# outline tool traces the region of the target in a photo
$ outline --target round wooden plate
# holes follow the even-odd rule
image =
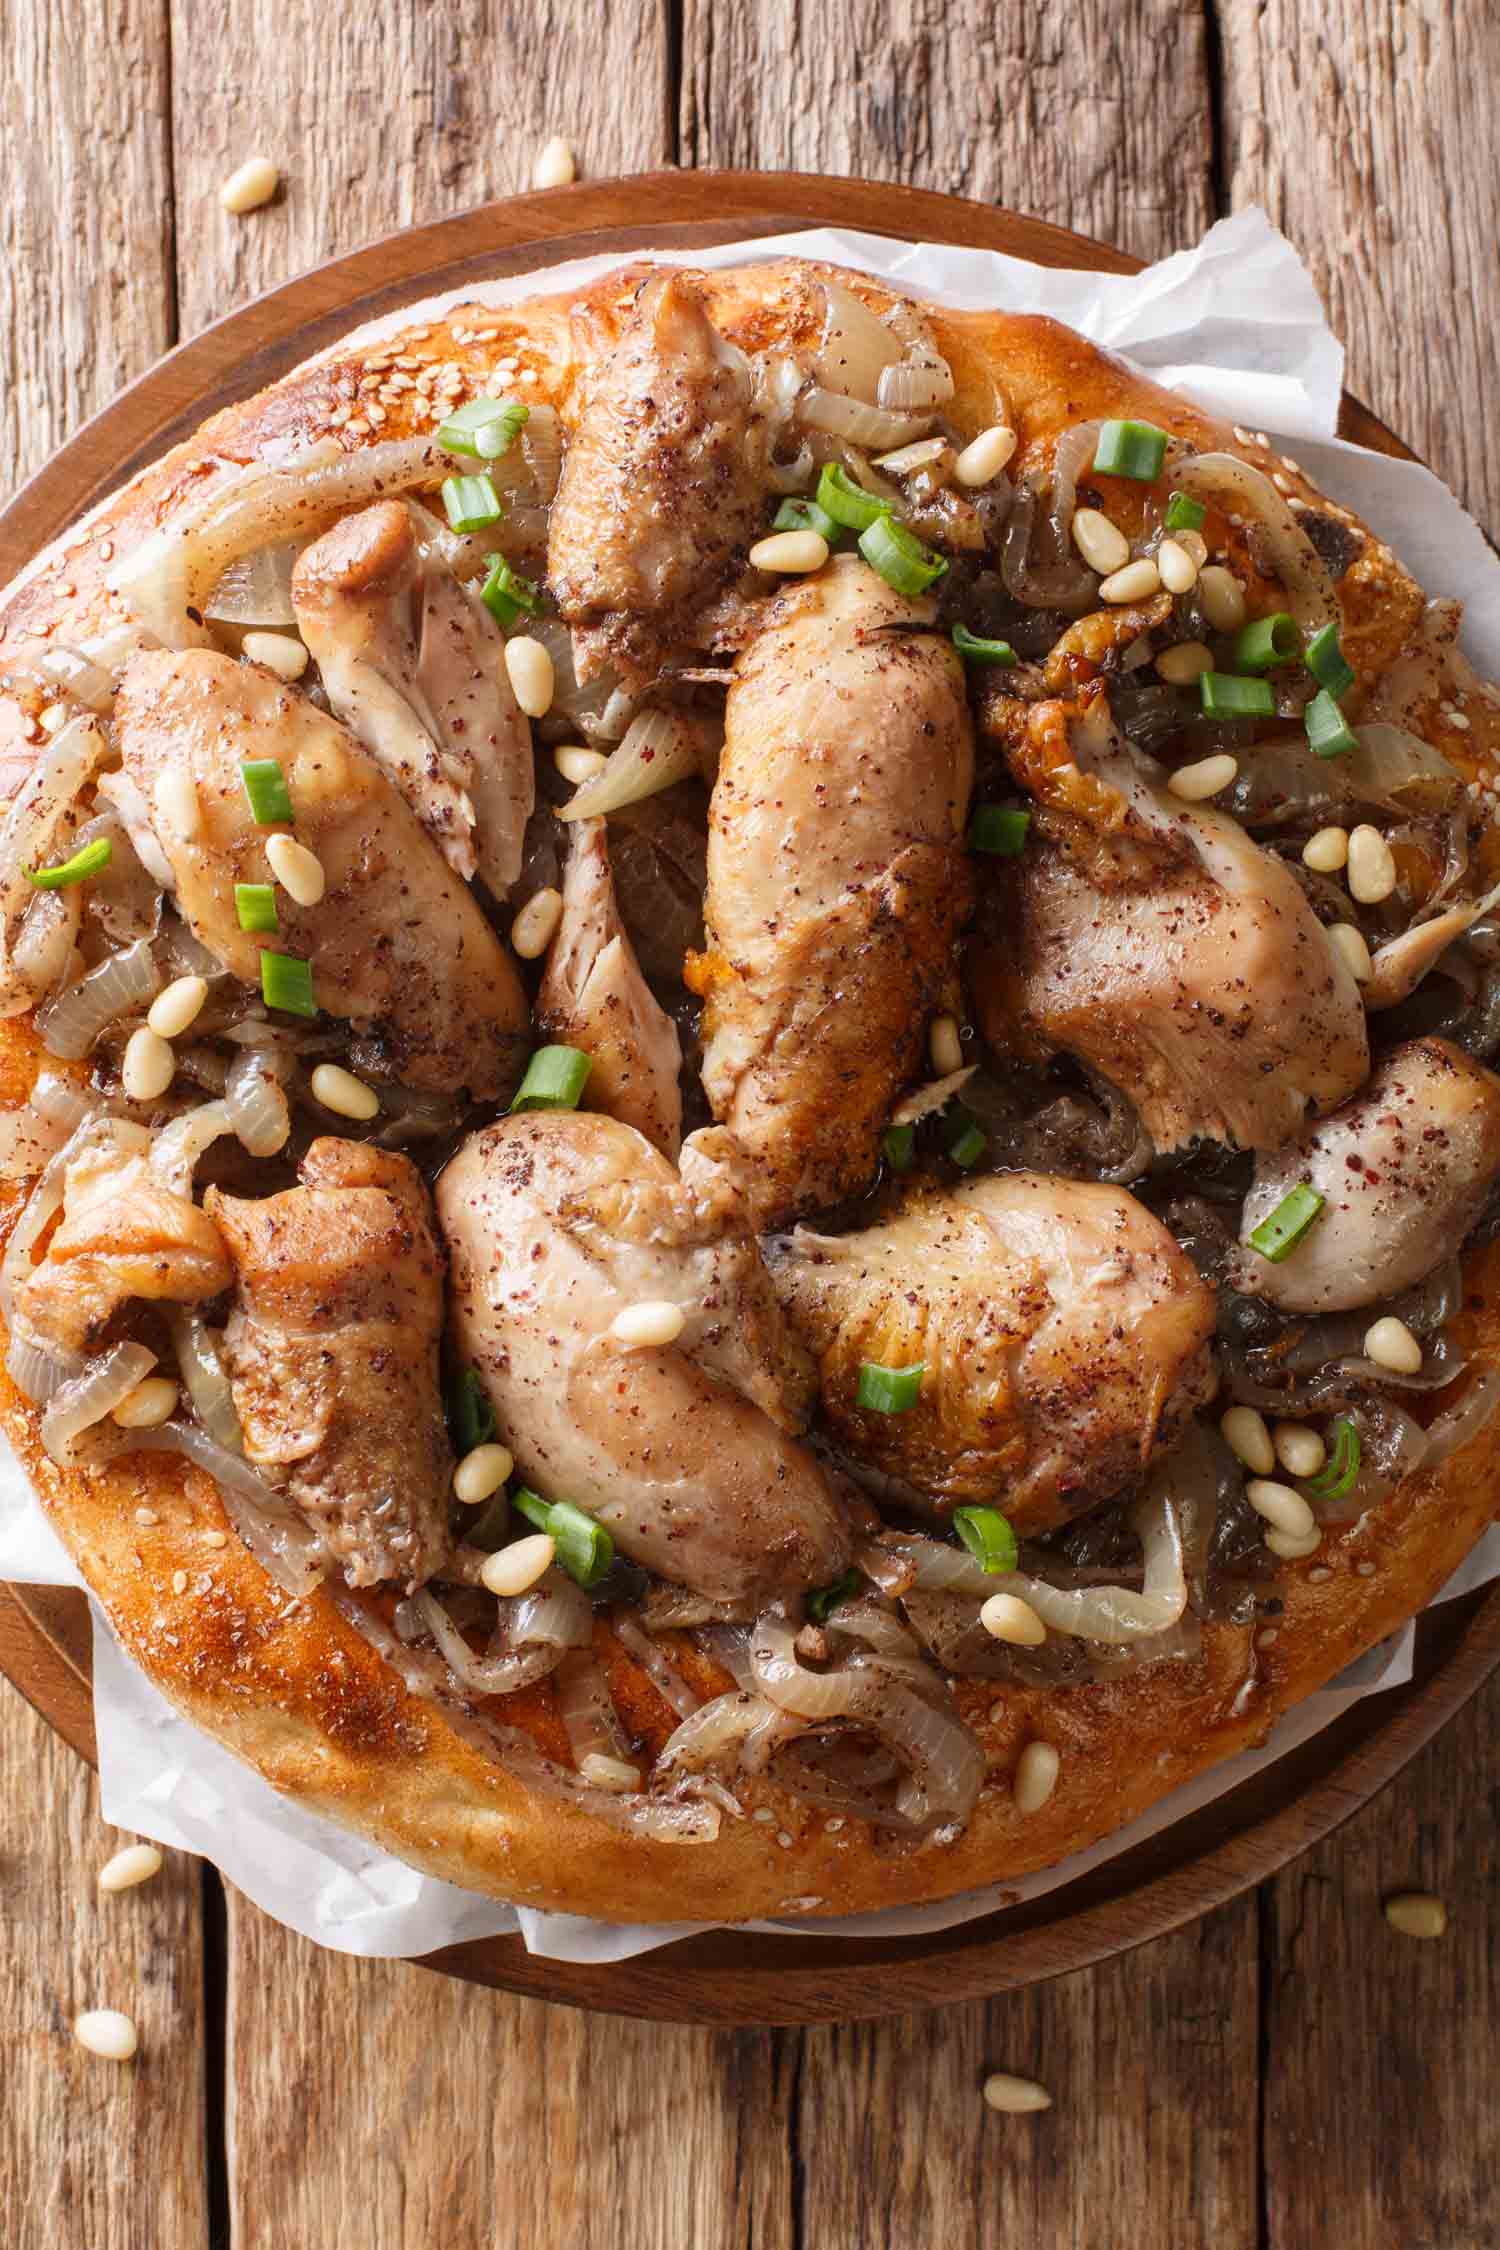
[[[1409,1686],[1365,1701],[1267,1773],[1084,1878],[1039,1901],[928,1939],[890,1940],[704,1934],[626,1963],[586,1967],[530,1956],[518,1938],[469,1943],[429,1956],[429,1965],[468,1980],[591,2008],[644,2017],[715,2024],[790,2023],[863,2018],[989,1994],[1080,1967],[1175,1928],[1271,1874],[1358,1809],[1406,1763],[1500,1662],[1500,1589],[1432,1611],[1419,1622],[1415,1678]],[[470,277],[524,272],[574,257],[756,237],[814,223],[997,250],[1049,265],[1129,273],[1138,260],[1037,220],[920,190],[813,176],[708,172],[658,174],[528,195],[403,232],[308,273],[239,310],[167,356],[74,437],[0,513],[0,585],[86,508],[220,407],[254,392],[364,320]],[[88,1617],[81,1597],[48,1589],[0,1587],[0,1666],[82,1755],[93,1756]],[[1355,441],[1407,457],[1410,451],[1364,408],[1346,398],[1341,427]]]

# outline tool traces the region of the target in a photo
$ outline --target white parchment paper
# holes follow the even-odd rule
[[[1280,439],[1326,492],[1360,511],[1431,592],[1466,602],[1465,649],[1486,676],[1500,675],[1500,562],[1449,491],[1426,470],[1360,451],[1335,438],[1343,362],[1305,267],[1260,211],[1251,208],[1215,225],[1201,243],[1132,277],[1049,270],[995,254],[820,229],[707,251],[644,253],[672,263],[720,266],[793,253],[862,269],[956,305],[1051,313],[1227,419]],[[288,1926],[329,1946],[363,1955],[413,1955],[468,1938],[519,1930],[532,1952],[570,1960],[622,1960],[709,1925],[619,1926],[504,1907],[424,1876],[288,1801],[176,1713],[124,1655],[95,1611],[94,1687],[103,1816],[121,1828],[209,1857],[239,1889]],[[1328,1724],[1358,1698],[1411,1678],[1410,1626],[1286,1717],[1265,1748],[1215,1768],[1100,1845],[1020,1882],[927,1907],[815,1924],[820,1933],[904,1935],[943,1929],[1065,1883],[1218,1797]],[[9,1449],[0,1452],[0,1579],[77,1586],[80,1582]],[[521,277],[474,281],[421,307],[430,317],[459,299],[505,302],[586,282],[620,261],[595,257]],[[1437,1599],[1445,1600],[1500,1575],[1500,1527],[1488,1533]],[[410,307],[359,332],[367,342],[416,318]],[[796,1928],[788,1922],[751,1925],[772,1933]]]

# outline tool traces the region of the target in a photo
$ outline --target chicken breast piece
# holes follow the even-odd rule
[[[1020,741],[1010,743],[1011,765],[1042,806],[1025,851],[991,877],[972,965],[977,1012],[986,1036],[999,1051],[1072,1052],[1130,1096],[1159,1154],[1204,1137],[1258,1150],[1272,1150],[1359,1085],[1368,1071],[1368,1040],[1360,990],[1289,868],[1225,814],[1171,797],[1159,770],[1115,733],[1101,692],[1079,706],[1055,701],[1034,706]]]
[[[440,1394],[439,1349],[443,1317],[443,1262],[423,1181],[410,1160],[356,1143],[322,1138],[312,1144],[300,1168],[301,1185],[260,1200],[241,1200],[210,1187],[204,1204],[233,1261],[236,1298],[224,1335],[224,1356],[249,1458],[297,1507],[353,1587],[398,1581],[413,1589],[432,1575],[447,1554],[448,1494],[453,1465]]]
[[[764,503],[763,430],[753,411],[750,371],[744,357],[716,332],[691,276],[671,271],[648,280],[617,344],[591,384],[568,448],[550,520],[548,578],[562,615],[574,628],[596,629],[579,672],[584,679],[610,655],[622,670],[649,677],[695,611],[710,602],[745,555],[760,527]]]
[[[503,899],[520,871],[524,828],[534,805],[534,767],[530,727],[511,690],[499,625],[440,560],[424,557],[411,510],[397,501],[382,501],[340,521],[303,551],[293,573],[292,592],[299,628],[318,665],[333,710],[375,757],[457,874],[468,881],[477,872],[497,899]]]
[[[571,1500],[604,1523],[625,1555],[712,1600],[772,1600],[832,1581],[849,1563],[852,1530],[820,1464],[789,1432],[810,1397],[810,1368],[777,1303],[753,1239],[708,1220],[692,1187],[638,1134],[613,1119],[580,1113],[533,1113],[505,1119],[469,1139],[439,1180],[436,1205],[451,1257],[451,1326],[456,1351],[479,1371],[505,1441],[527,1482],[550,1498]],[[672,1301],[687,1317],[677,1343],[629,1350],[610,1333],[616,1315],[638,1301]]]
[[[680,1044],[677,1030],[646,984],[616,905],[604,819],[573,823],[563,891],[563,914],[536,1003],[539,1027],[555,1042],[582,1049],[593,1061],[585,1096],[586,1105],[634,1127],[673,1162],[681,1141]]]
[[[1236,1288],[1294,1313],[1321,1313],[1358,1308],[1409,1288],[1456,1254],[1477,1220],[1500,1170],[1500,1078],[1444,1039],[1428,1037],[1406,1043],[1384,1058],[1361,1093],[1276,1154],[1260,1159],[1244,1208],[1230,1276]],[[1249,1236],[1299,1183],[1310,1186],[1326,1199],[1315,1223],[1279,1263],[1249,1248]]]
[[[196,935],[236,977],[258,988],[263,946],[310,961],[317,1005],[351,1022],[362,1038],[361,1067],[421,1089],[494,1097],[513,1088],[527,1049],[529,1010],[514,965],[464,884],[450,871],[386,776],[346,730],[303,696],[260,669],[209,651],[158,651],[133,658],[116,699],[116,735],[127,771],[153,803],[155,833],[177,879],[176,904]],[[254,820],[240,768],[248,760],[270,760],[283,771],[294,811],[293,834],[320,860],[327,888],[318,904],[303,908],[276,886],[277,931],[268,939],[240,928],[234,885],[273,881],[265,847],[273,829]],[[159,785],[169,772],[192,781],[197,815],[190,835]]]
[[[1167,1230],[1124,1189],[1019,1172],[967,1182],[949,1194],[918,1190],[883,1224],[834,1238],[801,1228],[766,1248],[774,1285],[818,1361],[823,1413],[849,1452],[912,1485],[942,1515],[961,1502],[993,1502],[1020,1531],[1042,1531],[1131,1487],[1217,1386],[1210,1357],[1216,1298]],[[862,1410],[856,1401],[860,1367],[925,1368],[916,1405],[894,1415]]]
[[[842,558],[774,602],[728,693],[725,746],[711,803],[705,953],[689,962],[688,981],[703,998],[703,1082],[714,1110],[748,1157],[764,1221],[829,1204],[869,1181],[891,1102],[918,1065],[925,1019],[953,972],[954,942],[968,896],[961,837],[972,780],[973,744],[960,662],[947,639],[922,630],[932,612],[899,596],[859,559]]]

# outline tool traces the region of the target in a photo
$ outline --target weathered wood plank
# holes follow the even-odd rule
[[[567,136],[590,173],[633,172],[672,160],[666,0],[637,0],[600,9],[586,0],[544,0],[522,9],[494,0],[440,0],[415,8],[331,9],[314,1],[233,0],[216,14],[212,38],[192,0],[173,0],[175,157],[181,332],[189,335],[245,297],[383,232],[527,187],[538,148],[554,132]],[[283,170],[284,188],[277,202],[242,219],[224,213],[217,197],[222,180],[253,152],[267,155]]]
[[[1500,438],[1493,411],[1495,324],[1500,298],[1495,246],[1500,230],[1500,126],[1493,92],[1500,73],[1500,14],[1483,0],[1420,8],[1407,0],[1330,0],[1314,10],[1290,0],[1230,0],[1219,9],[1224,59],[1225,174],[1234,204],[1260,200],[1306,255],[1350,354],[1348,385],[1394,425],[1461,494],[1493,533],[1500,524]]]
[[[1211,121],[1203,10],[1192,0],[1086,0],[997,9],[975,0],[910,0],[894,9],[875,0],[829,0],[814,10],[790,0],[727,8],[718,0],[684,0],[680,110],[680,162],[857,174],[896,179],[1005,204],[1096,235],[1148,257],[1191,241],[1211,219]]]

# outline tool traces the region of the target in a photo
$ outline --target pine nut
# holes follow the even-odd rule
[[[113,1408],[112,1419],[120,1427],[128,1429],[145,1429],[157,1427],[168,1421],[176,1410],[178,1402],[178,1386],[173,1380],[159,1376],[149,1376],[144,1379]]]
[[[1206,671],[1212,669],[1214,661],[1212,652],[1205,643],[1195,640],[1178,644],[1159,652],[1154,660],[1157,673],[1164,680],[1173,685],[1192,685]]]
[[[175,1074],[175,1057],[171,1045],[146,1024],[132,1032],[125,1049],[121,1069],[122,1086],[127,1099],[140,1102],[155,1101],[168,1090]]]
[[[607,759],[602,752],[580,745],[564,745],[554,752],[555,767],[563,779],[576,786],[594,778],[604,769]]]
[[[606,1754],[594,1752],[585,1754],[579,1765],[580,1778],[596,1787],[616,1793],[634,1792],[640,1785],[640,1774],[638,1769],[627,1762]]]
[[[478,1505],[491,1498],[508,1480],[514,1468],[513,1457],[507,1448],[496,1443],[486,1443],[472,1448],[459,1462],[453,1475],[453,1488],[456,1499],[463,1505]]]
[[[1075,509],[1072,524],[1072,540],[1086,564],[1104,578],[1124,568],[1130,559],[1129,543],[1112,521],[1099,510],[1085,507]]]
[[[1198,580],[1199,565],[1176,539],[1166,539],[1159,545],[1155,558],[1163,587],[1175,595],[1189,592]]]
[[[511,945],[521,959],[537,959],[547,950],[560,923],[563,907],[561,894],[556,888],[548,887],[537,891],[517,912],[511,927]]]
[[[319,904],[326,892],[326,873],[316,854],[287,834],[278,832],[266,838],[266,852],[273,874],[297,905],[309,908]]]
[[[1397,876],[1394,858],[1384,836],[1373,826],[1361,824],[1350,833],[1348,846],[1347,879],[1351,896],[1359,903],[1373,904],[1382,902],[1392,894],[1396,887]]]
[[[1184,801],[1195,802],[1212,797],[1231,785],[1238,776],[1238,760],[1230,753],[1218,753],[1179,769],[1168,778],[1168,791]]]
[[[68,715],[67,705],[56,703],[47,707],[40,713],[38,722],[46,734],[50,736],[58,733],[66,722]]]
[[[522,1538],[488,1556],[480,1571],[481,1582],[496,1597],[513,1597],[525,1592],[542,1578],[555,1560],[555,1541],[547,1534],[538,1533]]]
[[[308,650],[301,640],[290,634],[270,631],[249,631],[244,635],[242,646],[244,655],[251,661],[263,665],[285,681],[294,682],[306,671],[310,658]]]
[[[127,2061],[136,2054],[138,2046],[138,2034],[134,2022],[121,2012],[109,2009],[96,2009],[83,2012],[75,2020],[74,2031],[79,2044],[96,2056],[114,2061]]]
[[[550,710],[555,695],[555,669],[550,653],[543,643],[531,636],[519,635],[505,643],[505,662],[510,685],[521,712],[531,718],[541,718]]]
[[[985,1601],[980,1611],[980,1623],[991,1636],[1002,1642],[1019,1646],[1040,1646],[1046,1641],[1047,1633],[1044,1622],[1032,1606],[1022,1598],[1006,1593],[997,1593]]]
[[[1318,1528],[1311,1508],[1303,1496],[1287,1485],[1262,1478],[1252,1478],[1245,1484],[1246,1497],[1257,1513],[1277,1531],[1297,1539],[1305,1539]]]
[[[553,136],[543,146],[533,168],[532,183],[535,188],[550,188],[573,183],[577,175],[576,157],[569,143],[560,136]]]
[[[1354,979],[1358,982],[1369,981],[1373,967],[1368,944],[1356,925],[1341,923],[1329,926],[1326,933],[1330,942],[1340,954]]]
[[[1321,829],[1314,834],[1303,848],[1302,856],[1304,864],[1314,871],[1331,874],[1340,871],[1348,862],[1349,834],[1342,826],[1330,826]]]
[[[368,1122],[380,1113],[380,1098],[373,1088],[342,1067],[331,1063],[321,1063],[311,1073],[310,1087],[315,1100],[332,1113],[355,1121]]]
[[[681,1336],[686,1323],[686,1317],[681,1307],[669,1301],[642,1301],[625,1308],[611,1322],[610,1333],[614,1339],[630,1348],[658,1348],[671,1345]]]
[[[950,1013],[935,1017],[929,1031],[929,1050],[933,1068],[939,1077],[947,1077],[965,1067],[958,1023]]]
[[[197,836],[201,827],[201,808],[195,783],[190,773],[180,768],[168,767],[159,774],[153,788],[153,805],[158,824],[166,829],[169,836],[182,840],[190,840]]]
[[[1422,1345],[1406,1324],[1397,1317],[1388,1315],[1376,1321],[1367,1331],[1364,1338],[1364,1354],[1376,1364],[1393,1372],[1413,1374],[1421,1369],[1423,1357]]]
[[[169,1040],[184,1033],[198,1016],[206,1000],[208,989],[206,978],[196,975],[188,975],[176,979],[165,987],[152,1003],[147,1013],[147,1025],[160,1039]]]
[[[1113,606],[1145,600],[1160,590],[1162,583],[1157,563],[1148,557],[1126,565],[1102,581],[1098,590],[1101,600]]]
[[[1290,1475],[1300,1479],[1315,1476],[1324,1466],[1327,1456],[1326,1444],[1320,1434],[1305,1424],[1282,1422],[1276,1425],[1273,1435],[1276,1456],[1282,1468]]]
[[[1201,570],[1198,581],[1198,591],[1204,613],[1209,623],[1216,631],[1225,632],[1236,630],[1245,622],[1246,608],[1244,590],[1240,583],[1228,569],[1218,565],[1211,565]]]
[[[1252,1407],[1237,1405],[1228,1409],[1221,1418],[1220,1427],[1224,1439],[1239,1460],[1258,1476],[1269,1477],[1275,1469],[1276,1457],[1269,1430],[1263,1416]]]
[[[1013,1780],[1013,1795],[1018,1811],[1028,1815],[1040,1809],[1050,1798],[1056,1786],[1060,1765],[1060,1754],[1052,1744],[1032,1740],[1020,1753]]]
[[[828,560],[829,546],[821,534],[812,530],[792,530],[767,536],[750,548],[748,560],[755,569],[773,573],[810,574],[820,570]]]
[[[1009,463],[1017,450],[1017,432],[1003,424],[995,424],[983,431],[958,454],[954,468],[955,477],[962,486],[973,488],[991,482]]]
[[[108,1894],[118,1893],[154,1878],[160,1872],[164,1856],[155,1844],[139,1842],[125,1847],[111,1857],[99,1871],[96,1879],[98,1890]]]
[[[996,2111],[1019,2114],[1043,2111],[1052,2106],[1052,2096],[1042,2085],[1007,2073],[993,2073],[984,2081],[983,2098],[986,2104]]]
[[[234,215],[244,215],[270,201],[280,185],[279,169],[265,157],[252,157],[236,169],[221,185],[220,198],[223,209]]]
[[[1316,1552],[1321,1543],[1322,1535],[1319,1527],[1302,1537],[1273,1527],[1266,1532],[1264,1542],[1268,1550],[1283,1560],[1301,1560]]]
[[[1407,1893],[1394,1895],[1385,1902],[1384,1913],[1388,1924],[1403,1935],[1423,1939],[1440,1939],[1447,1930],[1447,1913],[1443,1901],[1430,1894]]]

